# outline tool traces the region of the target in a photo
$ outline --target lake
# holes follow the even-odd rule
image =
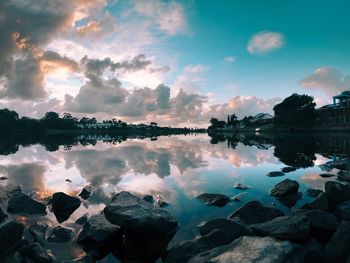
[[[123,138],[126,140],[106,140],[106,138],[91,138],[69,146],[59,143],[53,148],[43,144],[8,146],[9,143],[1,143],[0,175],[5,179],[0,181],[0,185],[6,189],[20,185],[23,191],[37,199],[44,200],[56,192],[64,192],[70,195],[78,195],[84,186],[91,185],[94,193],[61,225],[73,228],[77,233],[81,227],[73,222],[85,213],[96,214],[104,208],[114,194],[124,190],[140,195],[158,195],[169,204],[165,209],[175,216],[179,223],[179,228],[169,246],[198,235],[197,225],[203,221],[227,216],[248,201],[257,200],[269,206],[274,206],[287,213],[293,208],[284,205],[269,194],[271,187],[287,178],[299,181],[302,196],[293,207],[298,207],[313,199],[305,194],[306,189],[311,188],[323,189],[326,180],[335,180],[337,176],[325,178],[320,176],[328,167],[323,165],[331,160],[348,157],[350,150],[350,136],[342,134],[274,134],[248,134],[208,136],[206,133],[195,135],[178,135],[169,137],[147,138]],[[49,244],[49,248],[58,260],[67,260],[81,256],[85,253],[78,245],[73,243]],[[203,193],[218,193],[233,197],[239,194],[240,201],[232,201],[223,207],[207,206],[195,197]],[[59,224],[52,212],[45,216],[36,216],[30,217],[10,215],[26,225],[39,221],[48,222],[51,228]],[[270,171],[279,171],[288,165],[298,169],[282,176],[268,177]],[[250,189],[242,190],[233,188],[236,183],[247,185]],[[116,262],[114,256],[110,255],[99,262]],[[6,211],[6,202],[0,204]],[[328,171],[336,175],[337,169]]]

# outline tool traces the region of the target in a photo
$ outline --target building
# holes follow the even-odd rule
[[[274,117],[271,115],[267,113],[260,113],[256,115],[255,115],[251,121],[252,122],[257,122],[259,121],[264,122],[272,120]]]

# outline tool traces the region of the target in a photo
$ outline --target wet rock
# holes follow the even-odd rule
[[[284,213],[274,208],[270,208],[262,205],[260,202],[256,201],[250,201],[232,213],[228,218],[232,219],[236,217],[240,218],[244,223],[248,224],[252,224],[261,223],[266,221],[271,220],[279,216],[283,216],[285,214]]]
[[[186,241],[182,242],[175,246],[171,248],[165,262],[169,263],[188,262],[188,260],[198,254],[211,249],[215,247],[230,243],[230,241],[223,231],[216,229],[207,235],[191,240]]]
[[[326,163],[327,166],[333,169],[335,168],[341,170],[350,170],[350,162],[346,160],[338,160],[334,161],[331,161]]]
[[[12,220],[0,225],[0,258],[6,254],[11,251],[11,249],[15,247],[20,241],[21,243],[24,227],[22,224],[17,222],[17,221]]]
[[[57,243],[64,242],[68,242],[72,239],[73,235],[73,230],[71,229],[60,226],[56,226],[58,227],[53,228],[50,234],[47,239],[48,242],[53,242]]]
[[[348,201],[347,201],[340,203],[335,211],[335,213],[340,220],[349,220],[350,222],[350,200]]]
[[[305,209],[323,210],[327,210],[329,209],[329,205],[327,195],[323,192],[321,192],[314,200],[308,203],[305,204],[300,208]]]
[[[59,193],[54,193],[50,201],[49,200],[49,204],[51,204],[53,213],[54,213],[58,222],[61,223],[69,219],[70,215],[77,209],[79,208],[81,202],[78,198],[70,196],[62,192],[57,192]]]
[[[294,171],[298,169],[294,167],[285,167],[280,170],[284,173],[289,173]]]
[[[35,242],[39,243],[41,246],[45,246],[46,244],[46,234],[48,226],[46,223],[39,223],[37,222],[30,226],[29,229],[28,229],[33,238]]]
[[[47,253],[38,243],[34,243],[27,245],[20,249],[19,248],[19,253],[23,256],[37,263],[49,263],[54,262],[54,258]]]
[[[164,201],[161,200],[157,202],[157,205],[160,207],[164,207],[169,206],[169,203],[168,203]]]
[[[142,199],[146,201],[146,202],[153,203],[154,203],[154,199],[152,195],[145,195],[145,197],[144,195]]]
[[[242,183],[238,182],[239,183],[235,183],[234,187],[235,189],[244,190],[248,189],[250,188],[246,185]]]
[[[271,172],[270,172],[266,175],[269,177],[276,177],[283,176],[286,174],[284,172],[278,171],[273,171]]]
[[[240,193],[232,197],[233,202],[234,201],[238,201],[237,202],[241,201],[241,199],[247,194],[245,193]]]
[[[196,197],[199,200],[205,203],[205,205],[211,206],[215,206],[222,207],[224,206],[232,200],[227,196],[222,194],[216,194],[204,193]]]
[[[299,186],[298,182],[293,180],[287,179],[284,180],[274,186],[270,192],[270,195],[277,197],[282,197],[298,192]]]
[[[338,172],[337,175],[337,180],[341,181],[342,182],[350,182],[350,171],[344,171],[342,170]]]
[[[74,222],[79,225],[84,225],[88,220],[88,218],[89,214],[87,213],[84,214]]]
[[[92,191],[91,187],[87,186],[83,188],[81,192],[80,192],[78,196],[82,197],[81,198],[85,200],[87,199],[92,195]]]
[[[279,263],[290,262],[290,259],[293,255],[296,247],[293,243],[286,241],[280,241],[270,237],[252,237],[244,236],[227,245],[221,246],[197,255],[188,261],[191,263],[213,262],[220,263],[236,262],[243,263],[262,262],[271,263]]]
[[[334,209],[342,202],[350,200],[350,185],[348,184],[343,184],[339,182],[333,181],[327,181],[325,184],[325,192],[326,192],[329,203],[330,209]]]
[[[334,174],[330,173],[323,173],[319,175],[320,177],[325,178],[329,178],[335,176]]]
[[[218,218],[220,219],[216,219],[205,222],[202,222],[198,227],[199,232],[201,236],[205,236],[212,232],[213,230],[217,229],[221,230],[224,234],[226,234],[229,240],[232,241],[237,238],[244,235],[250,235],[253,233],[252,232],[248,226],[242,222],[235,221],[224,218]]]
[[[80,244],[85,248],[89,250],[94,249],[100,249],[107,245],[112,243],[116,243],[115,240],[118,239],[121,243],[122,236],[121,229],[119,226],[111,224],[106,218],[103,214],[98,214],[92,216],[84,225],[81,231],[78,236],[77,241]]]
[[[46,205],[37,201],[33,199],[27,195],[21,192],[16,192],[11,195],[11,196],[8,202],[8,204],[7,211],[18,214],[35,215],[46,215]]]
[[[344,262],[350,255],[350,221],[343,221],[341,223],[336,231],[324,248],[324,255],[328,262]]]
[[[306,190],[306,194],[311,197],[317,197],[320,193],[324,193],[322,190],[309,188],[309,189]]]
[[[0,224],[5,221],[8,217],[8,215],[3,211],[1,207],[0,208]]]
[[[310,235],[310,230],[311,232],[310,226],[311,220],[304,215],[300,214],[295,215],[278,217],[270,221],[258,224],[254,224],[251,226],[253,231],[258,235],[265,236],[271,236],[283,240],[288,240],[297,241],[306,240]]]
[[[297,192],[290,194],[284,196],[276,197],[278,201],[279,201],[284,205],[290,208],[294,206],[295,206],[296,202],[302,198],[302,197],[301,193]]]

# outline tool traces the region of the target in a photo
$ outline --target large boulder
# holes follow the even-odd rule
[[[61,223],[69,219],[70,215],[77,209],[78,209],[81,203],[81,202],[78,198],[70,196],[62,192],[56,192],[58,193],[54,193],[48,204],[52,206],[52,210],[55,215],[58,222]]]
[[[85,248],[89,250],[101,249],[102,248],[110,243],[115,243],[116,239],[121,241],[122,237],[121,228],[118,226],[110,223],[106,218],[103,213],[102,214],[98,214],[91,217],[84,225],[81,231],[78,236],[77,241],[80,244]]]
[[[33,238],[35,242],[39,243],[41,246],[45,246],[46,244],[46,234],[48,226],[46,223],[42,223],[36,222],[28,228],[29,231]]]
[[[250,235],[253,233],[252,232],[248,226],[242,222],[240,222],[237,220],[232,220],[224,218],[220,218],[212,220],[206,222],[202,222],[198,227],[199,232],[201,236],[205,236],[212,232],[213,230],[218,229],[222,231],[226,234],[230,241],[232,241],[237,238],[244,235]]]
[[[22,224],[17,222],[17,221],[12,220],[0,225],[0,259],[6,254],[12,250],[22,239],[22,238],[24,227]]]
[[[343,202],[338,205],[336,211],[335,209],[335,214],[337,215],[340,220],[345,220],[350,221],[350,200],[348,201]]]
[[[292,194],[297,193],[299,188],[299,185],[297,181],[288,179],[286,179],[277,184],[271,189],[270,194],[271,195],[277,197],[283,197]]]
[[[327,181],[325,184],[325,192],[326,192],[329,203],[330,209],[334,209],[342,202],[350,200],[350,184],[343,184],[339,182],[333,181]]]
[[[280,170],[284,173],[289,173],[297,170],[297,168],[295,167],[290,167],[288,166],[283,168]]]
[[[272,171],[268,173],[267,176],[270,177],[276,177],[283,176],[286,174],[284,172],[278,171]]]
[[[245,263],[260,262],[269,263],[280,263],[289,262],[295,250],[296,245],[293,244],[287,241],[280,241],[270,237],[252,237],[244,236],[227,245],[221,246],[197,255],[189,260],[189,263],[200,263],[205,262],[226,263],[234,262]]]
[[[329,205],[327,195],[323,192],[321,192],[315,199],[308,203],[305,204],[300,208],[304,209],[321,210],[327,210],[329,209]]]
[[[65,242],[69,242],[73,237],[73,232],[75,232],[71,229],[60,226],[56,226],[58,227],[53,228],[46,241],[58,243]]]
[[[310,235],[310,224],[311,220],[307,217],[303,215],[293,215],[287,216],[278,217],[270,221],[258,224],[255,224],[251,226],[253,230],[257,235],[266,236],[271,236],[283,240],[288,240],[297,241],[306,240]]]
[[[204,193],[196,197],[199,200],[205,203],[206,205],[211,206],[215,206],[222,207],[224,206],[231,201],[231,198],[225,195],[221,194],[216,194]]]
[[[284,213],[274,208],[267,207],[262,205],[260,202],[256,201],[250,201],[232,213],[228,218],[232,219],[236,217],[240,218],[244,223],[248,224],[252,224],[261,223],[275,218],[284,215]]]
[[[335,161],[330,161],[325,164],[328,167],[332,169],[337,168],[335,169],[344,170],[350,170],[350,162],[347,160],[337,160]]]
[[[328,262],[345,262],[345,261],[350,255],[350,221],[343,221],[341,223],[336,231],[324,248],[324,255]]]
[[[137,197],[128,192],[120,192],[114,196],[109,204],[105,207],[104,212],[107,219],[113,224],[133,230],[141,233],[159,236],[173,236],[177,230],[178,224],[174,217],[169,214],[168,212],[158,208],[140,198]]]
[[[33,243],[25,246],[20,249],[19,248],[19,253],[23,256],[37,263],[49,263],[54,262],[54,258],[50,255],[37,243]]]
[[[16,191],[11,195],[9,200],[8,203],[7,211],[12,213],[30,215],[46,215],[46,205],[35,200],[30,197],[22,192]]]
[[[1,207],[0,208],[0,224],[5,221],[8,217],[8,215],[3,211]]]

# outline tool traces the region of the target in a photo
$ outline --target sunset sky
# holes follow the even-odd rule
[[[0,0],[0,106],[18,111],[20,115],[41,117],[46,111],[69,112],[77,116],[96,116],[99,120],[116,117],[129,122],[146,122],[155,121],[163,125],[207,125],[210,117],[225,118],[227,114],[236,114],[240,117],[265,112],[271,113],[273,105],[295,92],[314,96],[318,106],[330,103],[332,96],[350,88],[350,2],[345,0],[307,0],[282,1],[278,0],[222,0],[218,1],[202,0],[169,1],[123,0],[56,0]]]

